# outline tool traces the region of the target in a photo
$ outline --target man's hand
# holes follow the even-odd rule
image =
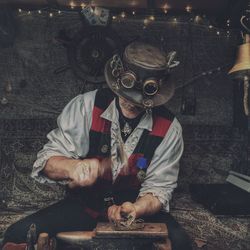
[[[51,179],[54,180],[65,180],[70,181],[69,187],[73,188],[79,186],[89,186],[95,183],[98,178],[105,178],[104,176],[111,175],[111,158],[105,158],[100,161],[97,158],[80,160],[81,159],[73,159],[63,156],[52,156],[47,162],[44,169],[43,168],[43,173]]]
[[[69,173],[70,183],[68,184],[70,188],[90,186],[94,184],[98,178],[102,175],[101,166],[101,165],[98,159],[86,159],[79,162],[73,167]]]
[[[113,222],[117,222],[128,218],[132,220],[133,220],[137,217],[136,214],[136,209],[133,203],[129,202],[124,202],[121,206],[114,205],[110,207],[109,206],[108,212],[108,216],[109,220]]]
[[[108,208],[108,217],[110,221],[118,222],[119,221],[124,219],[125,218],[129,218],[129,220],[133,220],[140,217],[154,214],[158,212],[159,212],[162,207],[162,205],[158,198],[149,193],[139,198],[138,198],[135,203],[128,202],[124,202],[121,206],[114,205]]]

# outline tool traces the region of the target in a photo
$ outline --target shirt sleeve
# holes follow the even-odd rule
[[[142,184],[138,197],[141,197],[149,193],[158,198],[163,205],[163,210],[167,212],[169,211],[169,202],[171,199],[173,190],[177,187],[177,182],[179,170],[179,161],[183,152],[184,147],[182,135],[182,130],[181,126],[176,118],[175,118],[170,127],[168,132],[161,143],[157,148],[150,164],[148,167],[145,180]]]
[[[70,101],[65,107],[62,112],[57,119],[57,128],[53,130],[47,135],[48,141],[44,146],[42,150],[38,152],[37,159],[34,163],[31,175],[34,179],[41,183],[52,183],[59,182],[50,179],[43,174],[42,171],[45,166],[48,159],[53,156],[65,156],[71,158],[77,159],[81,157],[85,157],[87,155],[89,148],[89,130],[91,125],[92,119],[92,113],[96,91],[92,91],[82,95],[79,95]],[[61,184],[66,184],[66,181],[60,181]]]

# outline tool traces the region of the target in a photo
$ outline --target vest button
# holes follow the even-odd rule
[[[101,147],[101,152],[103,153],[107,153],[109,148],[108,145],[106,145],[106,144]]]

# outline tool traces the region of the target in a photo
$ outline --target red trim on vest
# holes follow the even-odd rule
[[[101,109],[95,106],[94,106],[92,114],[92,121],[91,130],[98,132],[107,133],[109,132],[110,128],[110,122],[102,118],[101,115],[104,111]]]
[[[150,135],[156,136],[163,137],[165,136],[172,122],[172,121],[169,120],[164,118],[165,117],[155,116],[153,119],[153,127],[151,133],[150,131]]]

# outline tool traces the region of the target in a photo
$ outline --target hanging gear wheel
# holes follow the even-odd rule
[[[104,74],[104,67],[107,60],[111,58],[113,54],[118,53],[122,49],[121,43],[119,38],[116,34],[111,28],[96,26],[92,26],[86,27],[85,25],[79,32],[75,34],[73,38],[69,40],[67,39],[60,39],[67,48],[67,53],[69,65],[70,66],[66,67],[72,69],[76,76],[81,79],[86,80],[93,83],[102,83],[105,81]],[[58,74],[63,70],[57,69]]]

